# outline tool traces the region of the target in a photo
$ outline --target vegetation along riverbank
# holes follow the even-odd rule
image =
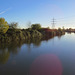
[[[4,18],[0,18],[0,42],[3,43],[1,42],[6,42],[19,41],[26,41],[28,39],[38,38],[42,39],[51,37],[51,36],[55,37],[53,36],[59,36],[65,34],[65,33],[64,29],[59,28],[57,29],[44,28],[40,26],[42,25],[38,24],[31,24],[31,26],[29,28],[25,29],[20,29],[18,28],[18,24],[14,22],[13,22],[9,24],[8,25],[7,20],[6,22]]]

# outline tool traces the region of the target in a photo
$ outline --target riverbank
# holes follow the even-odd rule
[[[38,38],[42,39],[51,37],[58,36],[65,34],[65,32],[63,31],[55,30],[44,28],[42,28],[38,30],[34,30],[30,29],[32,30],[28,29],[8,29],[8,31],[4,34],[0,34],[0,40],[1,44],[3,42],[9,43],[7,42],[18,41],[25,41],[29,39]]]

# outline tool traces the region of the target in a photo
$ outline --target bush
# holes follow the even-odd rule
[[[31,33],[31,37],[35,38],[43,36],[42,35],[39,31],[35,30]]]

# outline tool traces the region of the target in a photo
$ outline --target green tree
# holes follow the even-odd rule
[[[61,28],[57,28],[59,29],[57,30],[61,32],[63,30]]]
[[[6,33],[9,28],[9,26],[7,22],[7,20],[6,22],[4,18],[0,18],[0,33]]]
[[[73,28],[69,28],[70,32],[72,29]]]
[[[41,28],[41,25],[39,24],[32,24],[31,27],[32,29],[37,30]]]

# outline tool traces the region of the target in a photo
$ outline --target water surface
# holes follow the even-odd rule
[[[32,42],[29,40],[28,40],[25,42],[21,42],[17,43],[13,42],[10,44],[0,44],[0,75],[75,75],[75,35],[74,33],[70,34],[66,34],[68,33],[64,34],[66,35],[60,36],[59,37],[57,36],[53,38],[48,39],[50,40],[46,39],[48,40],[33,39]]]

